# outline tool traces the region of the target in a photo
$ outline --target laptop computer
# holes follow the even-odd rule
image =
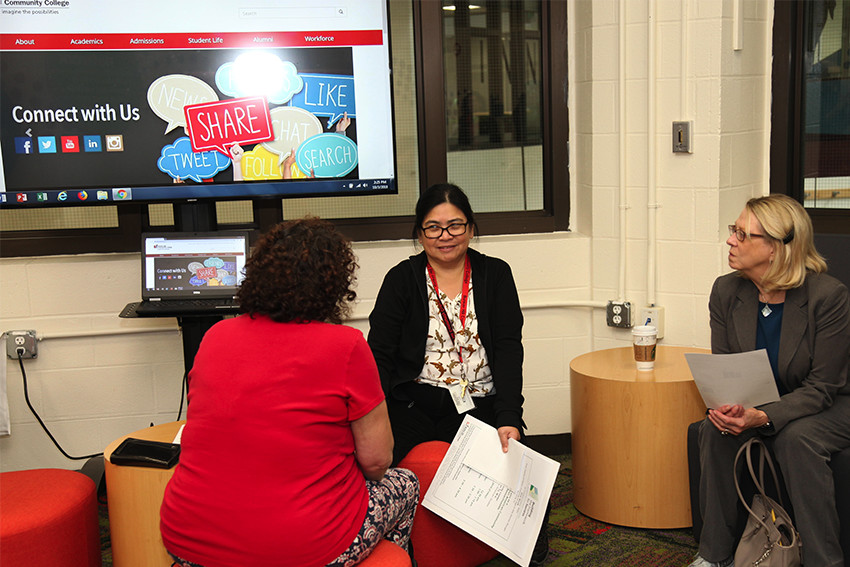
[[[244,276],[244,269],[249,253],[249,237],[247,231],[228,231],[222,232],[170,233],[146,233],[142,235],[142,301],[134,307],[135,316],[152,317],[191,315],[223,315],[239,313],[239,307],[235,297]]]

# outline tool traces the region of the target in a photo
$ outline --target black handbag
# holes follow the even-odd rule
[[[764,483],[764,474],[765,462],[769,466],[777,494],[781,494],[774,464],[763,442],[758,437],[753,437],[744,443],[737,452],[733,471],[736,488],[739,498],[749,513],[748,520],[742,537],[735,552],[734,562],[737,567],[799,567],[802,563],[802,543],[789,515],[784,509],[781,500],[777,502],[765,494]],[[747,503],[741,491],[737,474],[738,462],[742,455],[746,455],[747,467],[758,493],[753,496],[752,505]],[[759,446],[760,460],[758,478],[754,470],[752,454],[755,446]]]

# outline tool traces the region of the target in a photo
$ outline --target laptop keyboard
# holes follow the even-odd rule
[[[174,314],[211,313],[222,312],[220,313],[237,312],[239,309],[239,305],[235,298],[223,298],[219,299],[190,299],[180,300],[150,301],[142,302],[137,308],[135,312],[145,314],[163,314],[167,313]]]

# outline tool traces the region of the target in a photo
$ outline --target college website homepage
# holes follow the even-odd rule
[[[11,206],[90,204],[95,202],[390,192],[395,190],[386,4],[381,0],[298,1],[152,0],[124,3],[93,0],[0,0],[0,205]]]

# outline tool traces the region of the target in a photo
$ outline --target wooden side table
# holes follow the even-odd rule
[[[705,349],[659,345],[654,371],[637,372],[632,347],[615,348],[587,353],[571,360],[572,461],[575,506],[585,515],[607,523],[640,528],[679,528],[692,526],[689,497],[686,437],[688,424],[703,418],[706,409],[688,368],[684,352],[709,352]]]
[[[125,438],[130,437],[148,440],[171,442],[184,421],[161,424],[131,433],[112,442],[104,451],[104,460],[113,562],[114,567],[170,567],[172,560],[166,551],[160,535],[160,518],[159,513],[166,486],[175,469],[113,465],[110,461],[111,454]]]

